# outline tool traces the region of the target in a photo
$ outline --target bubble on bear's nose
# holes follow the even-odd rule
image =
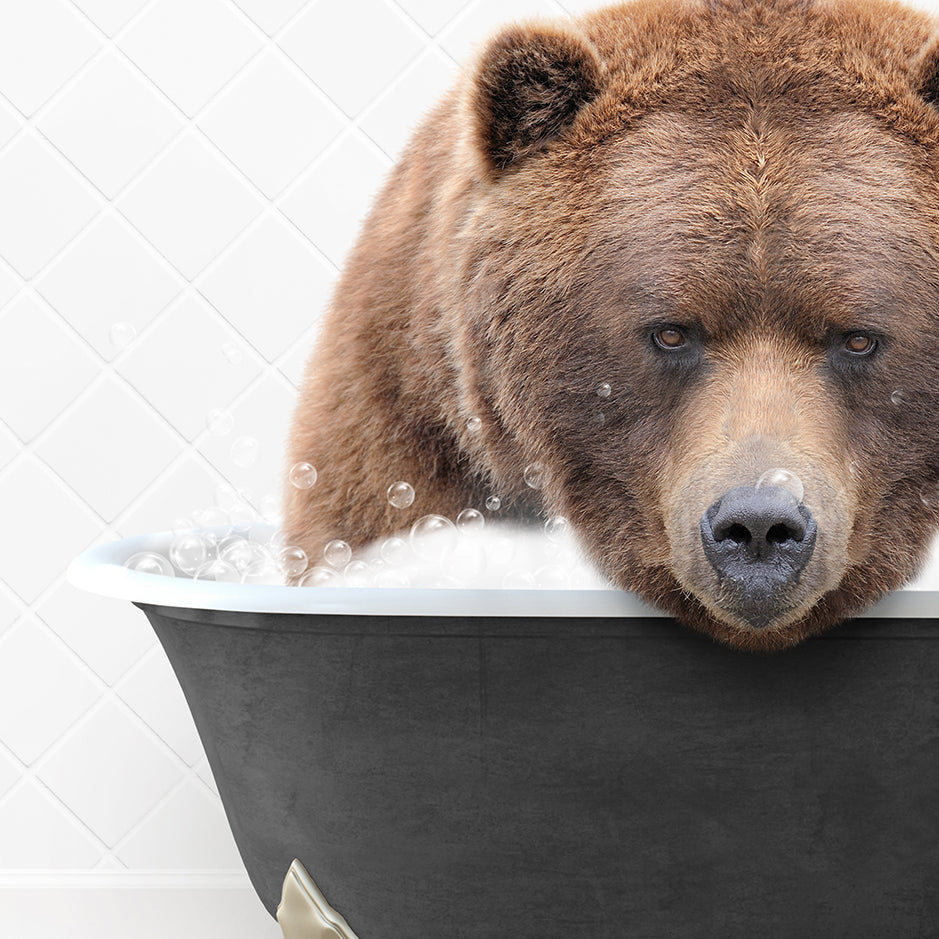
[[[234,426],[234,419],[232,414],[228,410],[217,408],[209,411],[205,421],[207,429],[215,436],[225,436],[230,433]]]
[[[407,542],[403,539],[399,537],[390,537],[383,542],[380,548],[380,557],[392,566],[404,562],[408,556],[410,552]]]
[[[570,524],[567,518],[563,516],[555,516],[548,519],[545,523],[544,527],[545,533],[550,540],[557,542],[563,539],[567,534],[570,528]]]
[[[795,496],[798,502],[802,502],[804,495],[804,486],[798,476],[784,468],[777,467],[766,471],[757,480],[755,488],[774,486],[785,488]]]
[[[468,534],[472,534],[481,530],[485,525],[485,518],[481,512],[474,508],[465,508],[457,515],[456,522],[457,528],[462,532]]]
[[[242,436],[237,438],[232,444],[230,452],[232,461],[239,467],[246,468],[255,464],[258,458],[260,448],[258,440],[249,436]]]
[[[207,559],[206,543],[200,535],[191,531],[181,533],[171,542],[169,557],[175,567],[184,573],[192,575]]]
[[[486,499],[485,504],[486,508],[491,511],[500,511],[502,503],[500,497],[492,495]]]
[[[893,405],[897,407],[901,407],[907,402],[904,393],[899,389],[893,391],[890,396],[890,400]]]
[[[307,462],[302,461],[293,465],[289,471],[288,476],[290,483],[298,489],[307,490],[313,487],[317,480],[317,471],[313,465]]]
[[[418,557],[429,560],[448,556],[455,546],[458,536],[458,532],[453,522],[443,516],[433,514],[422,517],[415,522],[410,531],[410,547]]]
[[[109,339],[112,345],[118,349],[122,349],[128,346],[137,337],[137,331],[133,324],[126,322],[117,322],[112,325],[109,332]]]
[[[327,567],[317,566],[308,571],[299,581],[299,586],[306,587],[324,587],[339,586],[341,583],[341,576],[337,571]]]
[[[545,468],[543,464],[538,462],[533,462],[526,467],[524,471],[524,481],[529,487],[537,490],[542,488]]]
[[[193,580],[223,583],[238,583],[241,579],[241,573],[233,566],[220,558],[216,558],[203,563],[193,574]]]
[[[467,429],[470,433],[476,433],[481,429],[482,421],[478,416],[471,416],[467,421],[466,425]]]
[[[389,486],[387,493],[387,500],[394,508],[403,509],[408,507],[413,504],[415,497],[415,492],[412,486],[406,481],[398,481]]]
[[[610,397],[612,389],[610,383],[604,382],[599,384],[596,390],[597,397],[606,398]]]
[[[288,545],[279,552],[279,558],[280,564],[285,573],[292,577],[298,576],[305,571],[308,565],[308,558],[306,553],[301,547],[294,545]]]
[[[325,561],[332,567],[338,570],[342,570],[349,562],[352,556],[352,551],[350,546],[344,541],[340,539],[334,539],[327,543],[324,549],[323,556]]]
[[[124,562],[124,566],[134,571],[172,577],[175,576],[173,566],[167,558],[156,552],[137,552]]]

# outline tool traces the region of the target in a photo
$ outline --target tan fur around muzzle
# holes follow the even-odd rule
[[[782,467],[797,476],[804,486],[803,504],[812,512],[819,529],[812,557],[785,598],[790,609],[772,622],[768,629],[779,629],[801,618],[823,593],[836,587],[849,563],[850,537],[856,509],[856,491],[848,446],[830,395],[818,373],[819,357],[778,337],[755,335],[727,347],[715,360],[713,370],[690,412],[678,417],[672,460],[661,481],[660,498],[663,507],[673,569],[682,586],[696,595],[717,619],[741,629],[751,628],[728,608],[728,597],[703,550],[699,526],[703,513],[734,486],[754,486],[763,472]]]

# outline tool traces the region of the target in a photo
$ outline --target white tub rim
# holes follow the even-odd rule
[[[223,584],[137,572],[123,566],[126,559],[140,551],[155,551],[165,555],[174,532],[165,531],[134,536],[93,546],[74,558],[66,571],[69,584],[93,594],[163,607],[256,613],[275,613],[406,616],[646,618],[670,615],[643,602],[634,592],[611,589],[358,588],[307,588],[279,585]],[[861,613],[859,617],[939,619],[939,591],[907,586],[891,593]],[[276,526],[269,526],[272,535]]]

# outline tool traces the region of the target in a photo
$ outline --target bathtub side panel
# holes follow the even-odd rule
[[[273,914],[288,865],[296,856],[360,939],[488,939],[503,935],[543,939],[649,937],[864,935],[917,937],[939,934],[939,685],[939,642],[932,638],[891,639],[896,624],[866,625],[861,637],[812,641],[781,656],[744,656],[677,629],[578,631],[574,622],[516,635],[496,622],[459,629],[453,624],[357,624],[339,616],[304,633],[296,620],[246,618],[244,627],[176,620],[150,609],[149,615],[186,692],[247,869],[265,905]]]

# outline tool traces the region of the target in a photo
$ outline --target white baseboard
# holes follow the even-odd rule
[[[110,871],[66,872],[43,871],[39,872],[0,872],[0,936],[15,939],[195,939],[283,939],[280,928],[263,907],[244,873],[170,872],[149,873]]]

